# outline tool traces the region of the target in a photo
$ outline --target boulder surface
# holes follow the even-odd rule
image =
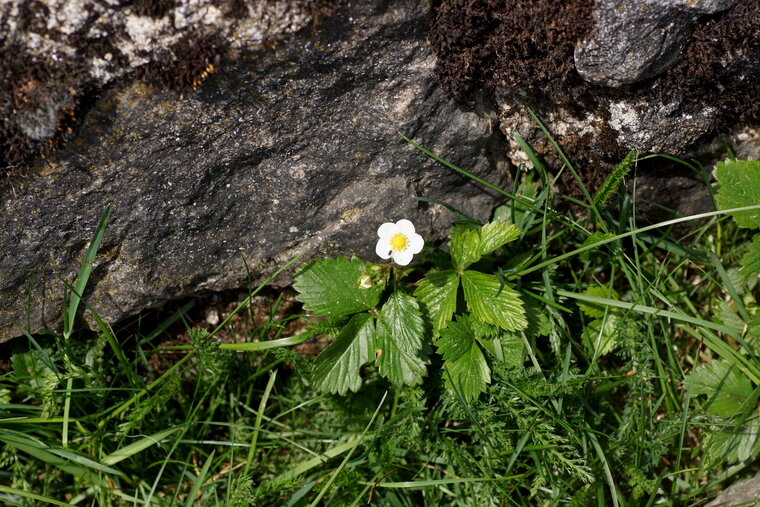
[[[500,135],[492,119],[463,109],[436,87],[435,58],[424,42],[428,11],[413,0],[395,2],[358,3],[324,19],[317,30],[304,30],[276,44],[248,49],[185,95],[137,82],[112,87],[91,107],[73,141],[22,178],[11,180],[2,189],[0,248],[0,341],[19,334],[18,324],[35,332],[43,326],[55,328],[60,324],[64,280],[71,284],[101,212],[109,203],[114,209],[84,299],[106,321],[115,321],[173,298],[255,284],[301,253],[304,261],[315,257],[356,254],[373,261],[377,227],[384,221],[410,218],[429,241],[446,236],[452,216],[440,206],[417,202],[416,195],[443,200],[484,219],[494,201],[490,195],[401,140],[399,131],[484,178],[503,182],[503,168],[487,155]]]

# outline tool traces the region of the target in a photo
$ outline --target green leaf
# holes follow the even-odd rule
[[[491,253],[508,242],[512,241],[519,237],[520,229],[516,225],[501,221],[496,221],[484,225],[480,228],[462,227],[455,227],[450,241],[450,251],[454,265],[458,270],[462,270],[481,259],[485,255]]]
[[[522,366],[525,352],[525,346],[522,337],[515,333],[511,332],[507,332],[497,326],[477,320],[473,320],[471,324],[475,338],[486,351],[493,357],[510,367],[517,367]]]
[[[728,209],[756,205],[760,204],[760,161],[752,160],[734,160],[717,163],[714,173],[715,178],[719,186],[715,197],[718,209]],[[755,228],[760,228],[760,209],[751,210],[732,213],[732,215],[740,227]]]
[[[83,294],[92,271],[97,252],[102,241],[103,237],[111,212],[111,206],[109,203],[106,207],[101,216],[92,239],[84,256],[76,282],[73,288],[66,313],[64,315],[64,324],[63,335],[66,341],[68,341],[73,331],[74,323],[81,298]]]
[[[583,313],[594,319],[598,319],[603,317],[605,312],[605,306],[591,302],[579,301],[576,304]],[[582,293],[590,296],[603,298],[607,299],[618,300],[619,298],[616,292],[608,287],[602,286],[588,286]]]
[[[304,304],[304,309],[310,311],[319,316],[332,317],[344,316],[373,308],[378,303],[383,289],[383,285],[373,282],[372,274],[366,265],[356,257],[349,260],[343,256],[336,259],[327,259],[316,261],[303,267],[296,276],[293,287],[300,293],[296,298]]]
[[[493,217],[495,221],[506,221],[519,226],[524,216],[529,213],[529,208],[518,199],[514,199],[495,208]],[[515,193],[516,197],[524,199],[530,202],[534,202],[538,193],[538,185],[531,180],[526,180],[520,183]]]
[[[469,401],[475,399],[480,393],[485,391],[487,386],[490,382],[490,370],[483,354],[474,336],[469,320],[466,316],[461,316],[441,332],[441,338],[436,342],[438,353],[443,356],[446,373],[446,383],[449,388],[453,388],[452,381],[456,386],[456,390],[460,392],[465,399]]]
[[[430,272],[421,280],[417,283],[417,287],[414,294],[424,306],[433,328],[433,334],[435,338],[441,329],[445,327],[451,320],[456,308],[457,292],[459,284],[459,276],[453,271],[436,271]]]
[[[760,275],[760,234],[756,234],[753,238],[748,250],[742,257],[740,262],[741,266],[740,273],[745,280],[753,275],[757,276]]]
[[[145,436],[134,442],[113,452],[102,459],[102,463],[106,465],[113,465],[138,453],[154,445],[159,444],[165,438],[179,429],[179,426],[167,429],[149,436]]]
[[[587,351],[591,354],[597,357],[602,356],[612,351],[617,344],[617,338],[618,318],[613,315],[608,315],[606,319],[599,319],[589,322],[584,329],[582,333],[582,340]]]
[[[325,392],[344,395],[348,391],[357,391],[361,385],[360,369],[362,365],[370,361],[373,357],[372,346],[375,342],[375,321],[369,313],[363,313],[354,316],[348,323],[333,343],[328,346],[315,360],[313,372],[313,382],[318,389]]]
[[[614,167],[612,173],[606,178],[593,198],[595,204],[599,207],[604,206],[613,196],[617,194],[620,187],[625,177],[630,171],[636,160],[636,155],[635,151],[630,151],[622,161]]]
[[[409,295],[398,291],[393,293],[383,306],[378,316],[377,329],[376,352],[379,356],[377,361],[380,374],[386,377],[393,383],[399,385],[412,385],[420,383],[426,371],[425,363],[421,357],[422,342],[424,335],[424,324],[418,303]]]
[[[461,278],[465,299],[470,310],[475,317],[485,322],[497,325],[506,330],[512,331],[524,329],[527,325],[524,308],[517,292],[508,285],[502,286],[496,276],[469,270],[463,273]]]
[[[720,301],[718,307],[719,310],[718,317],[722,324],[740,335],[744,334],[745,323],[733,308],[725,301]]]
[[[724,360],[716,360],[709,364],[697,366],[687,377],[686,384],[692,396],[703,395],[708,395],[706,408],[708,412],[725,418],[729,418],[740,413],[746,401],[751,397],[753,390],[749,379],[737,369],[733,368],[729,362]]]

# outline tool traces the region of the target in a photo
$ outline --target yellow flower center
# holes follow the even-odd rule
[[[390,240],[390,244],[391,248],[395,251],[402,251],[407,247],[408,241],[407,237],[401,233],[395,233]]]

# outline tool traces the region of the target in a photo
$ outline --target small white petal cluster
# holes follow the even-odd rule
[[[424,239],[418,234],[416,234],[414,225],[408,220],[402,219],[395,223],[383,223],[378,229],[378,233],[379,239],[376,246],[376,254],[383,259],[392,259],[397,265],[406,266],[411,262],[413,255],[419,253],[422,249],[424,245]]]

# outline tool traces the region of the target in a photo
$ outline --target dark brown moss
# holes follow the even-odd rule
[[[592,0],[569,1],[538,0],[527,2],[516,0],[441,0],[435,9],[428,35],[429,42],[438,56],[437,70],[444,86],[452,93],[464,100],[477,88],[493,89],[497,87],[519,91],[532,95],[540,94],[559,104],[572,105],[586,86],[575,70],[572,57],[574,45],[591,29]]]
[[[176,0],[134,0],[127,5],[130,5],[134,13],[143,16],[147,16],[156,18],[160,18],[164,16],[177,6]]]
[[[444,88],[461,101],[471,104],[477,90],[492,94],[499,87],[518,97],[530,97],[531,105],[539,105],[545,110],[560,106],[576,111],[583,108],[606,117],[605,103],[611,99],[632,98],[654,104],[671,101],[674,96],[682,99],[678,114],[689,114],[709,106],[719,110],[715,129],[724,132],[741,124],[757,124],[760,120],[760,6],[760,0],[741,0],[731,9],[701,20],[677,63],[665,73],[643,82],[615,89],[593,85],[584,81],[575,70],[573,51],[576,43],[591,32],[593,0],[538,0],[527,2],[516,0],[437,0],[427,37],[437,57],[437,71]],[[591,189],[625,153],[616,142],[614,131],[604,131],[601,139],[564,139],[562,146],[581,170]],[[594,150],[595,161],[587,163],[591,158],[589,150]]]

